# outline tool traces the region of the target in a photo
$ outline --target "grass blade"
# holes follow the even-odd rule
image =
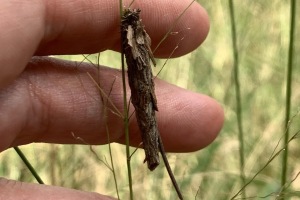
[[[30,171],[35,178],[39,184],[44,184],[44,183],[38,174],[28,160],[21,150],[20,151],[19,147],[14,147],[15,150],[24,163]]]
[[[232,45],[233,53],[233,62],[234,72],[234,80],[236,100],[236,113],[238,129],[239,145],[240,166],[240,176],[242,184],[243,185],[245,185],[246,181],[246,179],[244,171],[245,158],[244,157],[244,137],[242,119],[242,115],[241,94],[240,90],[239,73],[239,56],[237,44],[236,28],[235,23],[234,9],[233,2],[232,0],[229,0],[229,8],[231,24]],[[244,198],[246,197],[246,193],[247,192],[243,191],[242,196]]]
[[[130,145],[129,138],[129,120],[127,104],[126,79],[126,72],[124,58],[124,54],[122,46],[122,42],[121,44],[121,56],[122,76],[123,93],[124,113],[124,127],[126,142],[126,152],[127,162],[128,178],[129,184],[130,200],[131,200],[135,199],[133,198],[132,179],[131,169],[130,160],[130,154],[131,156],[130,150],[129,143]],[[122,18],[123,12],[123,4],[122,0],[119,0],[120,15],[120,19]],[[121,36],[121,41],[124,41],[123,38],[122,34],[120,34]]]
[[[285,118],[285,129],[288,125],[290,116],[291,101],[291,99],[292,91],[291,93],[292,81],[292,70],[294,55],[293,47],[294,47],[295,24],[296,6],[296,2],[295,0],[291,0],[290,3],[290,15],[291,13],[290,20],[290,36],[288,55],[287,74],[286,95],[286,104],[285,109],[286,107]],[[289,130],[287,130],[287,131],[284,138],[284,144],[282,145],[286,146],[286,148],[283,154],[282,167],[281,182],[281,186],[284,186],[286,183],[287,170],[288,162],[288,153],[289,153],[287,144],[289,139]]]

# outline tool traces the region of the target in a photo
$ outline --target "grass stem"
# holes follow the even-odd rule
[[[39,184],[44,184],[44,183],[38,174],[28,160],[21,150],[20,151],[19,147],[14,147],[15,150],[24,163],[30,171],[35,178]]]
[[[130,145],[129,134],[129,120],[128,111],[127,102],[126,79],[126,74],[124,58],[124,54],[122,46],[122,41],[124,41],[122,34],[121,35],[121,51],[122,79],[123,90],[124,116],[124,127],[126,142],[126,148],[127,166],[128,176],[129,186],[130,200],[131,200],[135,199],[133,198],[132,179],[131,171],[130,158],[130,154],[131,156],[130,150],[129,143]],[[119,0],[120,15],[120,19],[122,20],[123,10],[123,5],[122,0]]]
[[[294,55],[293,47],[294,47],[295,24],[296,6],[296,0],[291,0],[290,3],[290,37],[288,55],[287,74],[286,95],[286,104],[285,109],[286,107],[285,117],[285,121],[284,128],[286,129],[288,125],[290,116],[291,100],[292,91],[291,93],[292,83],[292,70]],[[286,149],[285,150],[283,154],[282,164],[281,185],[283,187],[286,183],[287,176],[288,156],[289,151],[288,150],[288,145],[287,145],[289,138],[289,131],[288,129],[284,137],[284,145]]]
[[[240,176],[242,184],[243,185],[245,185],[246,181],[246,179],[244,171],[245,158],[244,157],[244,137],[242,119],[242,115],[241,94],[240,90],[239,73],[239,54],[237,44],[237,40],[236,29],[234,11],[233,1],[229,0],[229,8],[231,24],[232,40],[233,56],[234,76],[234,80],[236,95],[236,113],[238,129],[239,147],[240,167]],[[242,199],[246,197],[246,193],[247,192],[243,191],[242,195]]]

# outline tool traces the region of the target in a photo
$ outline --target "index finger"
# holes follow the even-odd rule
[[[6,0],[1,2],[0,23],[1,34],[0,39],[1,48],[0,49],[0,88],[10,83],[22,72],[33,55],[42,55],[92,53],[108,49],[119,50],[120,46],[120,35],[119,28],[120,15],[118,1],[102,0],[92,0],[88,1],[80,0],[67,0],[63,1],[59,0],[36,0],[28,1]],[[180,33],[173,35],[166,40],[155,55],[161,57],[168,57],[179,41],[183,36],[187,36],[176,51],[172,56],[177,56],[185,54],[197,48],[207,35],[209,25],[206,13],[202,7],[198,4],[194,3],[183,16],[172,31]],[[153,47],[161,40],[178,17],[189,4],[189,0],[163,0],[150,2],[136,1],[132,7],[141,8],[143,21],[149,34],[152,38]]]
[[[92,53],[108,49],[115,50],[120,50],[120,14],[118,1],[100,1],[96,0],[88,1],[68,1],[61,5],[58,0],[53,1],[48,1],[46,20],[47,31],[38,49],[37,54],[65,54]],[[170,35],[161,47],[156,53],[156,56],[163,57],[168,57],[177,44],[182,37],[186,36],[184,40],[173,56],[179,56],[187,53],[198,47],[204,40],[208,32],[209,26],[207,14],[203,8],[197,3],[193,3],[179,20],[178,19],[191,2],[191,0],[166,0],[162,1],[154,1],[150,4],[144,1],[134,1],[132,8],[140,8],[142,11],[141,16],[146,30],[152,39],[153,48],[159,43],[173,25],[172,33],[179,33]],[[128,1],[124,1],[125,7],[128,5]]]

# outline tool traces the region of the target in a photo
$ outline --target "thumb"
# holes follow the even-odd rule
[[[39,200],[41,199],[46,200],[52,200],[54,199],[59,200],[63,199],[64,200],[80,200],[84,199],[95,200],[114,200],[114,198],[99,194],[90,192],[86,192],[72,189],[64,188],[55,186],[41,185],[21,182],[0,178],[0,199],[5,199],[24,200],[22,199]]]

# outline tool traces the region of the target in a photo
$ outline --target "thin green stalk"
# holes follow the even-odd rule
[[[164,42],[171,32],[175,26],[176,26],[183,15],[187,10],[195,1],[196,0],[192,0],[190,3],[183,11],[174,22],[171,27],[170,27],[168,31],[160,41],[157,45],[153,51],[153,55],[155,53],[158,48],[159,48],[162,43],[163,42]]]
[[[20,151],[19,147],[14,147],[15,150],[24,163],[30,171],[35,178],[39,184],[44,184],[44,183],[38,174],[28,160],[21,150]]]
[[[280,153],[284,152],[289,143],[293,140],[298,137],[300,132],[296,132],[287,142],[288,143],[276,152],[277,153],[272,154],[272,155],[265,165],[260,169],[259,169],[257,173],[255,173],[253,177],[244,185],[243,186],[231,199],[232,200],[233,200],[251,183],[263,170],[267,168],[272,161],[278,156],[279,156]],[[282,197],[278,196],[280,195],[275,195],[278,197],[282,200]],[[282,186],[283,190],[281,192],[285,191],[284,190],[284,186],[283,188]],[[244,199],[243,197],[242,199]]]
[[[108,144],[110,157],[111,167],[114,179],[115,186],[117,194],[118,200],[120,200],[120,198],[119,193],[117,180],[115,171],[113,159],[112,155],[112,151],[110,143],[109,130],[107,124],[106,125],[106,129],[108,140]]]
[[[118,199],[119,200],[120,200],[120,197],[118,187],[117,179],[115,171],[114,163],[113,158],[111,145],[109,129],[107,123],[107,106],[109,102],[109,100],[107,97],[106,101],[104,98],[102,94],[101,89],[99,93],[100,95],[101,101],[103,102],[104,106],[103,113],[104,111],[105,121],[106,131],[107,135],[107,139],[109,150],[111,166],[111,168],[108,168],[112,170],[115,186],[116,191]],[[95,84],[99,87],[97,88],[101,88],[100,85],[100,79],[99,81],[100,73],[100,67],[98,67],[98,85],[97,83]],[[111,95],[113,84],[114,86],[115,81],[116,80],[114,80],[111,88],[107,96],[108,97]],[[97,61],[98,66],[100,66],[100,53],[99,53]],[[92,79],[93,81],[95,80],[93,79]],[[90,77],[92,78],[91,75]]]
[[[244,155],[244,137],[242,120],[242,116],[241,95],[240,89],[239,74],[239,57],[237,43],[236,28],[235,23],[234,8],[232,0],[229,0],[229,9],[231,22],[232,42],[233,53],[234,77],[236,96],[236,108],[237,118],[238,130],[239,146],[240,166],[240,176],[242,184],[243,185],[245,185],[246,181],[246,179],[244,171],[245,160]],[[246,193],[245,190],[242,194],[242,198],[246,198]]]
[[[132,200],[134,199],[133,195],[132,182],[132,178],[130,160],[130,154],[131,156],[129,145],[130,144],[129,139],[129,120],[128,111],[127,102],[126,79],[126,72],[125,68],[124,55],[122,41],[125,41],[121,33],[121,53],[122,73],[122,78],[123,92],[124,120],[124,129],[126,141],[126,149],[127,165],[129,184],[130,200]],[[123,5],[122,0],[119,0],[120,15],[120,19],[122,20],[123,10]]]
[[[290,8],[291,18],[290,23],[291,21],[290,28],[290,37],[289,48],[288,57],[287,74],[286,95],[286,100],[285,125],[285,130],[288,125],[290,116],[291,100],[292,91],[291,93],[292,83],[292,72],[294,53],[293,48],[294,44],[295,26],[296,5],[296,0],[291,0]],[[287,130],[287,131],[284,138],[284,144],[286,148],[283,154],[282,167],[281,185],[282,187],[286,184],[288,160],[288,145],[286,145],[289,139],[289,130]]]

